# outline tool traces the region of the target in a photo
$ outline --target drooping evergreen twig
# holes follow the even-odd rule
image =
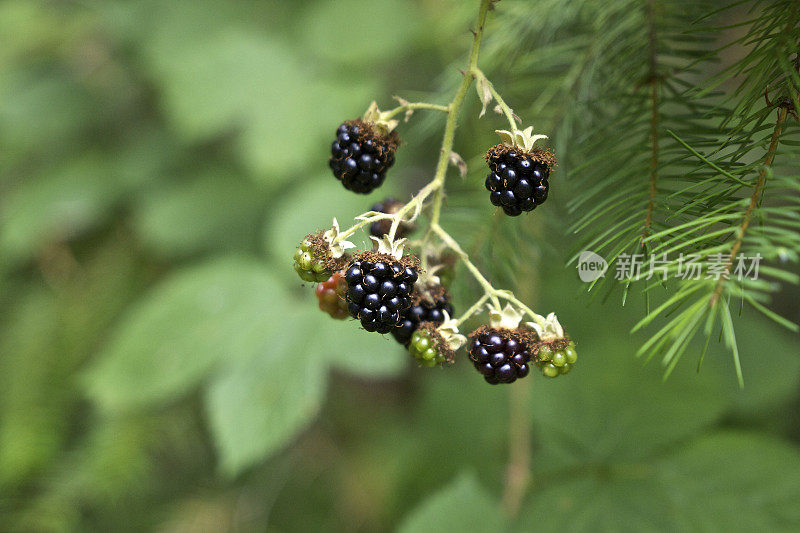
[[[750,224],[753,212],[763,193],[767,175],[767,171],[772,165],[778,145],[782,129],[789,110],[785,107],[781,107],[778,112],[778,116],[775,125],[768,150],[764,158],[763,167],[759,174],[752,194],[738,231],[738,235],[732,247],[722,276],[718,282],[709,303],[711,307],[716,306],[725,285],[729,280],[731,269],[744,240],[748,228]]]
[[[651,91],[651,119],[650,140],[652,148],[650,175],[650,187],[645,219],[641,242],[643,248],[645,240],[649,234],[651,225],[656,193],[656,185],[658,178],[659,145],[658,140],[659,105],[658,90],[657,56],[654,0],[648,0],[647,13],[649,32],[649,40],[650,66],[648,80]]]

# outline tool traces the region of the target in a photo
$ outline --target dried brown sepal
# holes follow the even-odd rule
[[[549,148],[545,149],[535,148],[527,152],[517,147],[504,144],[499,144],[490,148],[484,156],[484,159],[489,160],[500,158],[510,153],[527,156],[530,160],[545,165],[550,173],[558,167],[554,152]]]
[[[322,262],[325,266],[327,271],[333,273],[344,268],[350,259],[350,255],[346,253],[338,259],[333,257],[330,250],[329,243],[323,238],[324,230],[320,230],[315,233],[306,236],[304,240],[309,242],[314,258]]]
[[[448,291],[445,287],[440,285],[424,287],[420,287],[420,284],[416,284],[412,296],[412,306],[420,305],[421,303],[426,302],[432,304],[442,301],[450,302],[450,295]]]
[[[400,143],[400,138],[397,132],[393,131],[388,134],[383,134],[373,123],[365,121],[358,117],[357,119],[345,121],[348,126],[358,126],[360,132],[355,137],[355,141],[360,143],[367,139],[372,140],[380,154],[393,154],[397,149]]]
[[[439,353],[444,359],[446,363],[453,364],[455,359],[455,351],[450,348],[447,343],[437,329],[440,324],[425,321],[418,326],[417,330],[425,333],[435,342],[436,348]]]

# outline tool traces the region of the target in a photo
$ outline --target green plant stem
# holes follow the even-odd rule
[[[529,308],[509,291],[494,288],[488,280],[484,277],[480,271],[471,261],[468,255],[454,239],[437,223],[431,223],[430,230],[440,237],[443,243],[460,257],[461,261],[483,288],[485,295],[492,303],[495,308],[500,308],[500,299],[503,299],[515,305],[534,320],[539,326],[544,326],[546,319]]]
[[[486,17],[491,4],[492,0],[481,0],[478,15],[477,24],[471,49],[467,69],[464,73],[462,81],[451,102],[446,106],[447,118],[440,154],[433,179],[415,196],[392,216],[393,222],[388,235],[390,239],[394,239],[399,224],[404,221],[407,214],[413,210],[420,210],[423,202],[433,193],[435,193],[432,210],[432,222],[438,223],[443,195],[443,191],[448,163],[454,140],[457,119],[467,91],[478,71],[477,63]],[[423,106],[427,109],[439,109],[445,107],[432,104],[416,103],[418,104],[405,104],[388,112],[384,117],[390,117],[410,108],[408,106]],[[363,220],[356,225],[341,233],[336,240],[340,241],[353,233],[368,222]],[[371,220],[379,220],[377,217]]]
[[[506,103],[497,91],[494,86],[488,79],[483,72],[479,70],[476,74],[477,76],[481,77],[487,81],[487,86],[491,95],[497,102],[501,110],[509,123],[511,133],[517,129],[517,126],[513,111]]]
[[[336,241],[341,241],[366,225],[379,220],[393,220],[388,236],[393,241],[400,223],[414,221],[427,197],[432,195],[430,224],[422,240],[423,256],[423,267],[427,265],[425,254],[425,248],[434,234],[438,236],[446,246],[455,252],[475,279],[479,282],[484,291],[484,296],[459,319],[459,324],[477,312],[488,299],[495,308],[500,308],[500,300],[503,299],[517,306],[539,325],[544,325],[546,319],[531,310],[508,291],[495,289],[470,260],[468,255],[455,240],[439,224],[444,194],[444,188],[449,161],[453,146],[458,117],[468,90],[475,78],[486,77],[478,67],[479,51],[486,19],[492,0],[481,0],[475,31],[467,68],[464,72],[462,81],[450,103],[446,106],[447,118],[439,157],[433,179],[393,215],[383,214],[363,214],[359,222],[339,234]],[[421,103],[408,103],[383,114],[381,118],[390,118],[405,110],[414,108],[442,110],[443,106]],[[516,127],[513,113],[491,84],[489,83],[490,91],[499,104],[514,131]]]
[[[481,42],[487,14],[492,0],[481,0],[476,28],[467,68],[463,75],[462,81],[448,107],[447,119],[442,143],[434,177],[432,181],[422,189],[416,197],[397,212],[397,217],[393,222],[389,234],[390,239],[393,239],[403,216],[417,205],[421,204],[430,194],[434,193],[431,215],[431,226],[438,224],[440,214],[447,168],[449,164],[449,158],[452,151],[457,121],[465,96],[478,71],[477,64]]]
[[[651,232],[653,211],[654,211],[658,177],[659,143],[658,125],[659,121],[659,95],[658,90],[659,79],[657,73],[657,57],[654,0],[648,0],[647,9],[647,14],[649,30],[649,47],[650,61],[649,82],[651,89],[650,101],[651,111],[650,131],[651,155],[650,173],[646,214],[640,242],[641,247],[645,247],[645,240]]]
[[[724,273],[720,278],[709,301],[709,307],[713,308],[719,300],[737,255],[742,245],[754,211],[763,191],[766,183],[767,171],[771,166],[779,144],[784,123],[787,118],[788,110],[785,106],[778,111],[778,117],[775,124],[770,144],[748,205],[739,228],[737,238],[733,245],[725,267]]]
[[[524,384],[516,383],[509,387],[509,458],[506,473],[506,480],[502,500],[503,507],[508,516],[513,518],[517,516],[524,497],[532,480],[531,469],[531,446],[530,389]]]
[[[484,277],[476,266],[470,261],[469,257],[457,242],[438,224],[431,223],[431,230],[436,233],[445,245],[458,254],[462,262],[482,287],[485,293],[492,302],[493,305],[498,308],[500,307],[500,302],[498,298],[499,293],[503,292],[494,288],[488,280]]]
[[[490,297],[486,292],[482,297],[475,302],[472,306],[457,319],[455,325],[460,326],[464,322],[474,315],[480,312],[482,307]]]
[[[412,103],[407,103],[385,112],[381,113],[381,119],[388,120],[401,113],[413,110],[418,110],[422,109],[439,111],[447,113],[449,112],[449,106],[446,106],[421,102],[416,102]]]
[[[382,220],[394,219],[394,214],[378,213],[372,215],[368,215],[365,213],[359,217],[361,220],[346,230],[340,233],[334,242],[339,242],[345,239],[363,227],[377,221]]]

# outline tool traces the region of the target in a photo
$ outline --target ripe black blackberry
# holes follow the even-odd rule
[[[390,332],[398,343],[408,346],[413,334],[422,322],[430,322],[437,325],[443,323],[445,310],[452,318],[453,310],[447,290],[443,287],[439,286],[426,291],[424,296],[417,291],[412,294],[412,304],[408,309],[401,313],[401,323]]]
[[[549,188],[548,178],[552,169],[555,165],[555,160],[551,151],[539,149],[524,150],[518,147],[505,144],[498,144],[487,151],[485,158],[490,169],[485,181],[485,187],[490,193],[490,200],[493,205],[501,207],[508,216],[518,216],[524,211],[531,211],[547,199]]]
[[[531,355],[528,349],[534,338],[530,332],[520,329],[512,330],[501,328],[492,328],[483,326],[471,334],[468,353],[470,359],[477,370],[483,375],[485,380],[490,384],[511,383],[528,375],[530,371],[529,363],[531,359]]]
[[[364,329],[381,333],[388,333],[401,322],[401,313],[408,309],[412,302],[411,294],[418,275],[415,261],[407,255],[399,260],[387,254],[366,252],[361,254],[349,263],[345,271],[345,277],[348,287],[346,298],[350,315],[360,320]]]
[[[386,171],[394,164],[394,154],[399,143],[399,137],[396,132],[386,133],[372,123],[359,119],[343,122],[336,131],[337,138],[332,144],[329,165],[337,179],[341,181],[345,188],[357,193],[366,194],[371,192],[383,183]]]
[[[394,198],[389,197],[373,205],[370,210],[381,213],[394,214],[405,205]],[[389,233],[392,224],[392,220],[379,220],[371,224],[369,228],[370,234],[375,237],[380,238]],[[397,238],[405,237],[414,231],[416,227],[413,223],[403,222],[398,225],[395,236]]]

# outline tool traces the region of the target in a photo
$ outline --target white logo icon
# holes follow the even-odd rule
[[[608,269],[608,263],[600,256],[592,251],[584,250],[579,256],[577,268],[580,279],[584,282],[592,282],[605,275],[605,273]]]

